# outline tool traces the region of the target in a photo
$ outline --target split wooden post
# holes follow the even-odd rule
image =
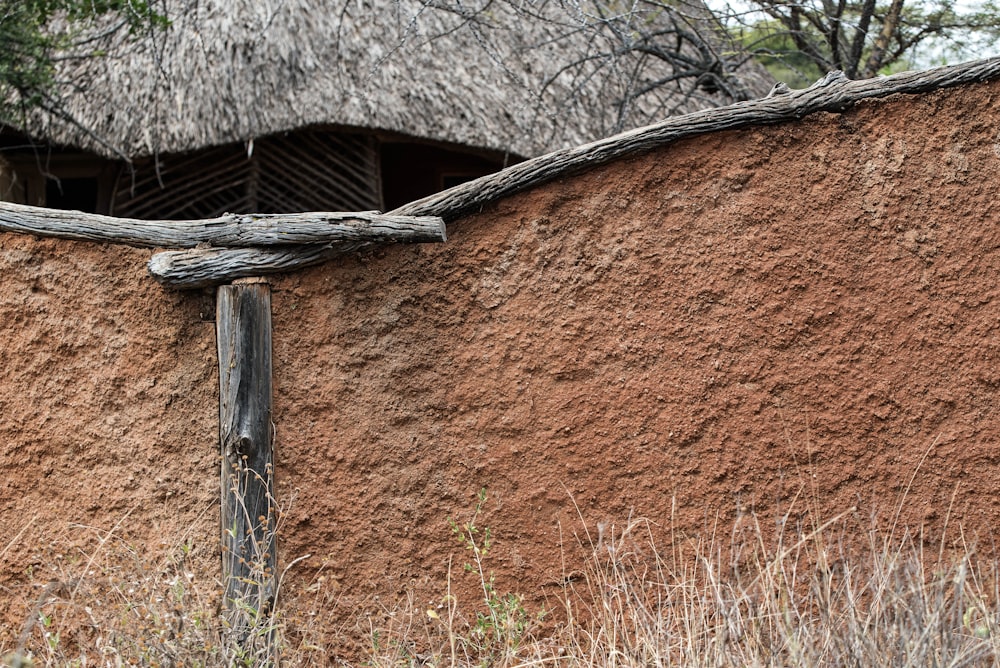
[[[276,592],[276,531],[277,512],[274,493],[271,356],[271,325],[270,286],[263,279],[250,279],[217,288],[216,320],[220,391],[221,500],[221,530],[225,608],[236,639],[250,655],[270,644],[269,622]]]

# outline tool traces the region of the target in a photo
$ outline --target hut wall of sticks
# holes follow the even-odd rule
[[[317,127],[187,152],[116,160],[75,149],[58,149],[8,132],[3,173],[3,201],[149,220],[175,220],[212,218],[228,213],[289,213],[313,211],[362,211],[386,209],[500,169],[506,164],[521,159],[492,151],[404,137],[390,133]]]

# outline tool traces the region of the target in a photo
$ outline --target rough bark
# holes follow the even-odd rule
[[[290,271],[324,262],[332,258],[369,247],[373,243],[347,243],[322,246],[296,246],[268,251],[260,249],[198,249],[187,251],[168,251],[154,254],[148,262],[148,272],[164,286],[187,289],[212,286],[231,279]]]
[[[883,19],[883,24],[880,32],[876,39],[862,73],[862,78],[869,78],[875,76],[884,63],[886,52],[894,33],[899,25],[904,0],[892,0],[890,7]]]
[[[940,88],[988,80],[1000,76],[1000,57],[960,65],[943,67],[917,72],[906,72],[884,78],[850,81],[841,72],[832,72],[808,88],[668,119],[662,123],[634,130],[578,147],[558,151],[514,165],[500,172],[477,179],[440,193],[409,203],[390,212],[395,215],[439,215],[447,222],[513,193],[589,167],[653,149],[678,140],[707,133],[796,120],[818,112],[842,112],[860,100],[880,98],[899,93],[915,94]]]
[[[431,216],[413,217],[380,214],[376,212],[334,213],[319,212],[284,214],[226,214],[215,219],[171,221],[152,221],[113,217],[74,211],[64,211],[0,202],[0,231],[17,232],[41,236],[90,241],[120,243],[133,246],[163,248],[194,248],[200,245],[223,247],[248,247],[371,242],[440,242],[446,239],[445,225],[440,218]]]
[[[216,318],[220,389],[221,505],[221,528],[224,598],[228,619],[245,654],[252,655],[269,642],[267,630],[276,592],[276,507],[274,495],[271,358],[271,326],[270,287],[265,283],[220,286],[218,290]]]

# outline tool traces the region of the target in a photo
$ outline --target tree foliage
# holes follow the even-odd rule
[[[756,97],[769,89],[766,73],[752,66],[741,72],[753,55],[734,46],[724,28],[701,0],[419,0],[427,11],[450,13],[458,22],[448,30],[472,30],[476,42],[536,97],[538,111],[565,119],[582,108],[592,115],[596,109],[606,114],[605,132],[609,134],[656,119]],[[530,30],[517,31],[517,26],[530,26]]]
[[[988,0],[972,5],[951,0],[747,0],[738,6],[728,3],[722,12],[723,22],[736,41],[772,67],[786,68],[810,80],[828,71],[841,70],[851,79],[870,78],[878,74],[953,59],[966,59],[990,50],[1000,33],[1000,8],[994,0]]]
[[[558,115],[598,82],[601,100],[617,103],[609,131],[619,131],[639,117],[660,117],[758,96],[764,73],[747,62],[754,58],[770,70],[774,77],[801,88],[832,70],[841,70],[850,78],[865,78],[902,69],[976,57],[989,50],[1000,35],[1000,0],[706,0],[600,0],[420,0],[428,11],[445,11],[457,16],[499,62],[510,63],[512,57],[528,63],[530,70],[543,73],[539,87],[539,107]],[[517,38],[489,28],[503,23],[514,24],[532,25],[531,40],[511,50],[493,43],[498,37],[508,43]],[[500,21],[507,14],[517,15],[514,21]]]
[[[123,33],[132,38],[167,25],[167,19],[147,0],[0,0],[0,122],[15,122],[32,109],[39,108],[57,112],[51,93],[57,83],[57,63],[64,59],[98,57],[104,54],[103,46],[109,38]]]

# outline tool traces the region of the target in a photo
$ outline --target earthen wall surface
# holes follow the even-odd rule
[[[992,545],[1000,522],[1000,288],[1000,84],[991,84],[862,104],[843,114],[692,139],[519,194],[450,226],[448,244],[388,248],[273,280],[275,422],[279,494],[284,504],[281,560],[304,558],[288,574],[284,589],[290,609],[308,609],[320,585],[342,625],[329,633],[358,632],[347,613],[375,609],[410,592],[430,603],[444,595],[449,569],[464,558],[446,520],[468,518],[480,488],[489,490],[482,521],[496,532],[492,564],[500,586],[539,602],[574,567],[581,530],[645,517],[659,539],[729,531],[740,512],[854,514],[939,533],[947,522]],[[0,553],[0,585],[12,592],[4,618],[13,625],[56,555],[73,553],[73,537],[115,528],[152,551],[190,540],[210,574],[216,526],[216,380],[211,294],[165,292],[144,275],[145,252],[4,235],[0,237],[0,312],[5,328],[0,424],[0,528],[15,541]]]

